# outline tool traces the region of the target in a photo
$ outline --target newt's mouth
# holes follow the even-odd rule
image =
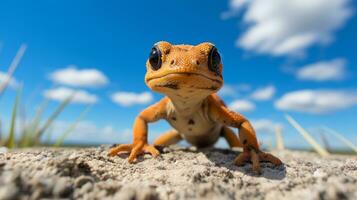
[[[149,78],[148,77],[147,82],[150,82],[152,80],[158,79],[173,75],[184,75],[191,76],[191,75],[203,77],[204,78],[210,80],[219,84],[222,84],[222,81],[221,80],[212,78],[207,76],[203,74],[191,72],[171,72],[173,73],[168,73],[160,76],[152,77]]]

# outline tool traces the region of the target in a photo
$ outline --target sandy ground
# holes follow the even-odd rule
[[[0,199],[38,199],[42,198],[87,199],[138,199],[142,200],[161,199],[297,199],[357,199],[357,156],[334,156],[324,159],[320,158],[314,153],[287,151],[273,153],[282,159],[286,165],[275,168],[270,164],[264,162],[261,174],[255,174],[251,169],[251,164],[240,167],[233,165],[232,161],[238,152],[227,150],[212,149],[196,150],[192,148],[186,148],[172,147],[163,149],[162,157],[153,159],[148,154],[140,158],[137,164],[128,164],[125,155],[112,158],[106,155],[108,147],[84,149],[30,149],[0,154]]]

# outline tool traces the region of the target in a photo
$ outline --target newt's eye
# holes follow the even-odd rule
[[[208,59],[208,67],[210,71],[214,72],[219,73],[219,65],[221,62],[221,58],[216,47],[212,47],[212,49],[210,51]]]
[[[156,71],[156,70],[160,69],[162,61],[161,60],[161,53],[158,47],[154,46],[151,51],[151,52],[149,56],[149,62],[150,64],[152,69]]]

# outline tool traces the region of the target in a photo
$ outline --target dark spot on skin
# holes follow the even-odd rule
[[[171,60],[170,64],[173,65],[175,61],[173,60]]]
[[[226,124],[226,120],[224,120],[223,123]]]
[[[213,90],[217,90],[219,88],[215,86],[211,86],[210,89]]]
[[[230,126],[235,127],[239,129],[241,128],[241,123],[236,122],[232,122]]]
[[[197,59],[196,61],[196,64],[199,65],[200,65],[200,63]]]
[[[188,128],[189,131],[192,131],[192,128]]]
[[[194,92],[194,90],[190,90],[187,92],[192,93]]]
[[[165,56],[166,55],[170,53],[170,49],[168,49],[164,51]]]
[[[245,139],[243,142],[244,145],[247,144],[247,140]]]
[[[238,123],[240,124],[236,124],[237,128],[240,129],[241,128],[243,123]]]
[[[189,125],[194,125],[195,123],[193,119],[190,119],[188,122]]]
[[[176,121],[177,120],[175,116],[174,115],[171,119],[174,121]]]

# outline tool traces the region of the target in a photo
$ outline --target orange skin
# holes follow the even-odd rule
[[[265,161],[270,162],[277,166],[283,164],[280,160],[271,154],[262,152],[259,148],[255,132],[249,121],[243,115],[229,110],[216,93],[223,85],[223,81],[222,72],[223,66],[220,61],[215,71],[209,69],[210,53],[214,46],[210,43],[202,43],[196,46],[186,45],[173,45],[167,42],[159,42],[155,46],[160,52],[161,65],[159,69],[154,69],[149,60],[146,62],[147,72],[145,78],[145,82],[149,88],[157,92],[162,93],[166,96],[155,104],[151,105],[140,113],[134,122],[133,133],[133,144],[123,144],[110,149],[108,156],[114,156],[122,152],[129,152],[129,162],[133,163],[140,154],[147,152],[155,157],[159,155],[159,151],[154,147],[158,145],[163,146],[174,144],[184,139],[193,145],[200,147],[212,146],[217,141],[220,136],[224,137],[227,141],[230,147],[243,147],[243,153],[237,156],[234,161],[236,165],[243,165],[247,162],[252,161],[253,170],[259,172],[260,170],[260,161]],[[149,145],[147,140],[148,130],[148,124],[159,120],[164,118],[172,125],[174,129],[162,135],[154,141],[154,145]],[[229,127],[239,128],[239,139],[237,136]]]

